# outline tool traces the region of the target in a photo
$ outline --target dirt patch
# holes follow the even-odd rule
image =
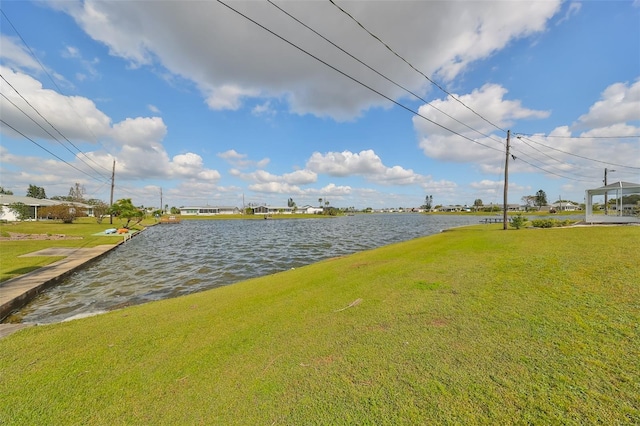
[[[3,241],[30,240],[74,240],[81,239],[84,237],[78,236],[70,236],[63,234],[28,234],[11,232],[7,232],[8,236],[4,235],[0,235],[0,241],[5,240]]]

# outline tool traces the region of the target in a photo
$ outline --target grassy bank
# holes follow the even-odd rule
[[[2,257],[0,264],[0,282],[35,270],[61,259],[62,257],[36,257],[20,258],[21,255],[52,247],[92,247],[104,244],[116,244],[124,238],[120,235],[105,236],[94,236],[109,228],[120,227],[120,222],[115,220],[112,226],[107,220],[99,225],[94,218],[81,218],[70,224],[64,224],[58,221],[35,221],[0,223],[0,236],[9,237],[10,233],[41,236],[41,239],[34,239],[4,240],[0,241],[0,250]],[[156,222],[153,220],[147,220],[131,229],[138,230]]]
[[[504,231],[497,225],[465,228],[349,256],[189,296],[142,305],[83,320],[26,329],[0,341],[0,424],[478,424],[532,423],[537,424],[631,424],[640,422],[640,249],[640,227],[596,227],[563,229]]]

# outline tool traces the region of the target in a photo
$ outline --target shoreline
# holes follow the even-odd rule
[[[12,313],[22,308],[44,291],[56,285],[73,273],[97,260],[144,231],[146,227],[141,230],[137,230],[122,240],[114,244],[106,244],[83,248],[57,248],[45,249],[22,256],[32,256],[40,254],[44,256],[66,256],[60,260],[23,275],[8,280],[0,283],[0,337],[5,337],[1,329],[7,329],[6,325],[13,324],[4,322]]]

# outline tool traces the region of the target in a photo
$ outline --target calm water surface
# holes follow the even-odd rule
[[[130,305],[188,294],[313,263],[323,259],[344,255],[439,232],[452,227],[479,223],[480,216],[432,216],[417,214],[366,214],[326,219],[230,220],[185,221],[177,225],[163,225],[151,227],[88,267],[70,276],[66,281],[42,294],[9,321],[15,322],[50,323]]]

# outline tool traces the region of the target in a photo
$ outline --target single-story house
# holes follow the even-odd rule
[[[324,209],[322,208],[324,207],[318,207],[309,205],[305,205],[296,209],[296,213],[305,214],[322,214]]]
[[[569,201],[565,202],[558,202],[551,204],[551,208],[558,212],[563,211],[577,211],[581,210],[580,206],[576,204]]]
[[[585,221],[589,223],[640,223],[640,219],[635,206],[624,204],[624,198],[633,195],[640,195],[640,184],[620,181],[621,182],[614,183],[597,188],[586,190],[585,197],[586,202]],[[611,200],[615,199],[615,205],[611,209],[607,209],[604,214],[594,214],[593,209],[593,198],[602,196]]]
[[[257,206],[253,208],[255,214],[293,214],[293,208],[287,206],[281,207],[283,206]]]
[[[231,206],[192,206],[188,207],[180,207],[179,209],[181,215],[210,215],[233,214],[240,214],[241,212],[239,208]]]
[[[0,220],[11,221],[16,221],[17,219],[16,215],[9,207],[10,204],[21,203],[27,205],[30,209],[29,217],[32,219],[37,220],[39,216],[38,212],[40,208],[64,204],[69,204],[83,211],[89,216],[93,216],[93,206],[87,204],[76,202],[70,202],[46,199],[40,199],[31,197],[0,194]]]

